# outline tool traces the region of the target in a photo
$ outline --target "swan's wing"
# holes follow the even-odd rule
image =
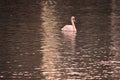
[[[61,29],[64,30],[71,30],[72,29],[72,25],[66,25]]]

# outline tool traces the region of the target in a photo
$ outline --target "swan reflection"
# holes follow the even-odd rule
[[[71,53],[75,53],[75,47],[76,41],[75,43],[76,39],[76,32],[70,31],[62,31],[63,37],[63,45],[64,43],[63,48],[65,48],[64,52]]]

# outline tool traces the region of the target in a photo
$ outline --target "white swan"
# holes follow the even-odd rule
[[[74,22],[75,22],[75,17],[73,16],[72,15],[71,20],[72,25],[66,25],[60,30],[64,31],[68,31],[77,32]]]

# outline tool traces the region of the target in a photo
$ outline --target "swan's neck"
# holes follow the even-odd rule
[[[73,30],[76,31],[76,28],[73,20],[71,20],[72,26],[73,26]]]

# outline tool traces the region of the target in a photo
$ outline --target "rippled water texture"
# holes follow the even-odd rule
[[[0,43],[0,80],[120,80],[120,12],[120,0],[1,0],[0,3]],[[72,32],[68,32],[60,31],[62,27],[67,24],[71,24],[70,22],[70,18],[73,14],[76,18],[76,23],[77,33]]]

